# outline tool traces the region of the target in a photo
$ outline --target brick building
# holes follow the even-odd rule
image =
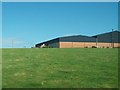
[[[119,40],[120,32],[118,31],[113,31],[115,32],[111,32],[100,34],[93,36],[85,36],[81,35],[69,36],[56,38],[48,41],[39,43],[34,46],[39,48],[42,47],[40,46],[44,44],[44,45],[51,48],[88,48],[86,47],[90,48],[93,47],[104,48],[119,47],[120,47],[120,38]]]

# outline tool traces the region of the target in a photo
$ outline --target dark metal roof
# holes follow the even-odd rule
[[[34,46],[40,46],[44,44],[47,45],[52,43],[59,42],[59,38],[55,38],[55,39],[50,40],[40,43],[39,43]]]
[[[114,32],[110,32],[101,34],[99,34],[91,37],[95,37],[98,38],[98,42],[106,42],[111,43],[112,42],[116,43],[120,43],[120,32],[118,31],[112,31]]]
[[[69,36],[56,38],[48,41],[36,44],[36,46],[39,46],[43,44],[49,45],[49,44],[57,42],[96,42],[96,38],[98,38],[98,42],[105,42],[112,43],[112,42],[116,43],[120,43],[120,32],[118,31],[113,31],[115,32],[111,32],[100,34],[93,36],[87,36],[81,35]]]
[[[77,36],[73,36],[61,37],[60,40],[62,42],[95,42],[97,40],[93,37],[86,36],[80,35],[75,35]]]

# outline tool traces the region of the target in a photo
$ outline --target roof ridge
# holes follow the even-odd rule
[[[113,32],[114,33],[115,32],[119,32],[120,34],[120,31],[116,30],[115,31],[111,31],[104,33],[98,34],[91,36],[91,37],[100,35],[112,33]]]

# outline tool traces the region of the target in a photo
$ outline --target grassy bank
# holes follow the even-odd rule
[[[67,88],[65,87],[72,88],[102,88],[100,87],[107,88],[112,88],[117,87],[118,83],[117,81],[118,79],[118,58],[117,53],[118,55],[117,49],[99,49],[95,48],[65,49],[58,49],[50,48],[36,49],[32,48],[34,49],[3,49],[3,76],[3,87],[24,88],[36,88],[40,87],[40,88],[44,87],[49,88],[57,88],[55,87],[63,88]]]

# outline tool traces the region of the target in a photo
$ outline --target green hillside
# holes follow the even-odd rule
[[[46,48],[40,49],[36,48],[26,49],[3,49],[2,53],[3,71],[3,88],[8,88],[6,87],[13,88],[116,88],[118,84],[118,54],[117,49],[100,49],[94,48],[64,49],[50,48]]]

